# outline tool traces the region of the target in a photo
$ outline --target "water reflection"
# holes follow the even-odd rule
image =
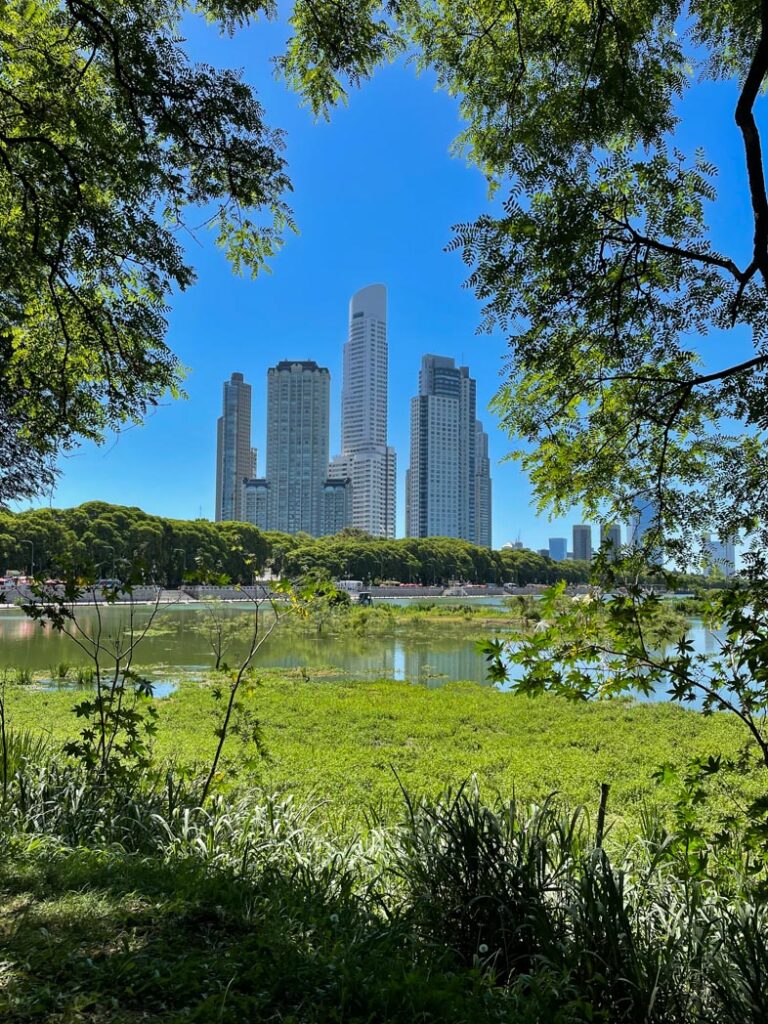
[[[276,667],[302,669],[310,679],[337,678],[391,678],[435,686],[464,679],[487,685],[485,659],[476,652],[474,638],[463,635],[451,635],[448,625],[443,636],[434,623],[425,638],[395,635],[367,637],[348,633],[340,637],[276,632],[260,652],[256,664],[264,668]],[[171,669],[199,670],[211,667],[213,659],[203,631],[205,610],[199,606],[189,605],[161,609],[150,633],[137,652],[135,665],[167,677]],[[34,672],[52,672],[61,663],[74,667],[88,664],[88,659],[68,637],[30,621],[20,610],[4,609],[0,614],[0,667],[27,668]],[[698,653],[715,654],[724,634],[707,632],[700,621],[693,621],[689,634]],[[115,637],[127,622],[127,613],[124,608],[105,608],[101,613],[105,635]],[[221,611],[230,620],[252,613],[252,607],[231,605]],[[87,630],[97,625],[94,610],[84,610],[79,619]],[[148,610],[137,612],[138,624],[147,622]],[[232,647],[232,661],[239,655],[243,644]],[[649,699],[666,699],[664,687]]]
[[[266,668],[273,667],[303,669],[310,678],[390,678],[420,682],[432,686],[459,679],[485,683],[484,660],[475,653],[474,640],[431,629],[429,638],[424,640],[393,636],[358,636],[350,632],[340,637],[320,634],[301,635],[275,632],[258,656],[255,664]],[[187,605],[162,609],[156,618],[150,633],[137,651],[134,665],[154,671],[172,669],[198,670],[210,667],[214,661],[204,633],[204,608]],[[34,672],[50,672],[53,677],[59,664],[75,667],[89,665],[87,657],[70,638],[51,629],[34,623],[19,610],[4,610],[0,615],[0,667],[26,668]],[[126,625],[128,612],[123,608],[108,608],[101,611],[104,635],[112,641]],[[252,613],[252,608],[233,605],[221,610],[224,617],[234,620]],[[97,627],[95,611],[82,610],[78,619],[89,632]],[[230,653],[233,662],[245,647],[242,643],[232,645]],[[137,624],[147,622],[148,610],[137,612]]]

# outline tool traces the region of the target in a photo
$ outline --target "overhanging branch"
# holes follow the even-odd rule
[[[762,0],[760,8],[761,31],[757,46],[735,110],[735,121],[742,134],[745,150],[749,188],[754,220],[753,255],[751,266],[747,272],[759,270],[764,282],[768,287],[768,205],[760,135],[755,119],[753,109],[762,84],[768,72],[768,0]]]

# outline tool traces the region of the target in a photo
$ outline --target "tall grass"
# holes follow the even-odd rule
[[[316,807],[259,791],[215,797],[204,809],[199,806],[200,780],[159,770],[131,793],[95,787],[77,767],[53,758],[18,735],[13,742],[13,777],[1,829],[17,843],[48,841],[61,850],[97,850],[102,860],[136,857],[176,877],[177,898],[185,885],[212,892],[211,915],[236,914],[239,928],[275,929],[274,944],[289,930],[292,942],[271,965],[270,1013],[275,1019],[422,1020],[604,1021],[613,1024],[754,1024],[768,1020],[768,911],[761,897],[760,881],[743,874],[723,893],[712,878],[696,878],[685,872],[660,827],[649,816],[644,833],[629,847],[608,852],[596,845],[593,826],[583,810],[568,810],[553,797],[534,807],[513,800],[486,802],[472,783],[432,800],[404,798],[403,818],[392,828],[373,823],[365,834],[339,837],[317,823]],[[325,1010],[290,1017],[287,992]],[[233,973],[233,1015],[239,1004],[239,973]],[[304,950],[299,968],[295,943]]]

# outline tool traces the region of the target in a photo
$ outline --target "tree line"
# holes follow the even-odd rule
[[[362,580],[444,585],[454,580],[476,583],[584,583],[589,578],[589,562],[556,563],[529,550],[493,550],[452,538],[382,540],[352,528],[324,538],[261,531],[249,523],[172,519],[151,515],[135,507],[125,507],[94,501],[67,510],[46,508],[18,513],[0,512],[0,570],[55,577],[74,572],[105,578],[122,577],[128,568],[140,565],[156,580],[170,586],[201,580],[220,573],[241,584],[267,571],[294,578],[312,575]]]

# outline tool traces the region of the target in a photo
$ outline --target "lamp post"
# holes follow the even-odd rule
[[[31,554],[30,555],[30,577],[34,577],[34,542],[30,540],[26,539],[22,539],[18,543],[29,545]]]

